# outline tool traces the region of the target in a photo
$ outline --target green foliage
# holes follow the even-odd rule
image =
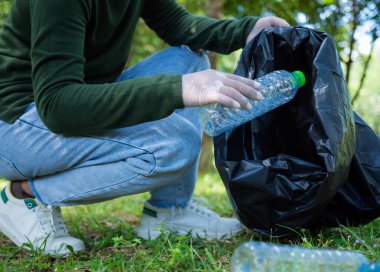
[[[378,74],[380,70],[380,41],[378,41],[375,47],[374,58],[371,63],[368,72],[367,77],[364,84],[362,92],[360,94],[359,98],[355,104],[354,108],[359,114],[375,131],[380,136],[380,82]],[[352,89],[356,89],[359,75],[358,71],[360,71],[361,67],[361,62],[354,64],[353,84],[351,85]]]
[[[11,6],[11,5],[13,2],[13,0],[1,0],[0,3],[0,28],[10,10]]]

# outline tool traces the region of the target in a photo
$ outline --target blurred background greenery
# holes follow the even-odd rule
[[[178,0],[179,3],[194,14],[219,18],[240,18],[248,15],[259,16],[275,15],[285,19],[292,25],[300,25],[327,32],[334,38],[345,73],[351,99],[354,108],[369,124],[376,132],[380,135],[380,79],[378,75],[380,71],[380,0],[371,1],[365,0],[261,0],[245,0],[241,1],[225,0],[208,0],[204,1],[196,0]],[[131,66],[153,53],[168,46],[162,41],[140,21],[137,28],[133,46],[127,66]],[[233,72],[239,57],[240,52],[236,52],[228,56],[223,56],[214,54],[210,55],[213,67],[226,72]],[[201,166],[201,170],[208,171],[213,170],[212,157],[212,145],[210,139],[205,136]],[[13,0],[0,0],[0,28],[9,12]]]

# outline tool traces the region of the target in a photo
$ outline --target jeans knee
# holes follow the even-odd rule
[[[130,157],[124,160],[125,164],[125,172],[128,173],[132,173],[130,172],[143,176],[147,176],[151,174],[154,170],[156,167],[156,159],[154,155],[155,154],[149,153],[148,152],[134,157]]]
[[[178,138],[176,145],[177,149],[172,152],[175,152],[178,156],[180,161],[183,163],[178,166],[181,166],[181,170],[187,169],[191,167],[196,163],[200,153],[201,147],[201,137],[198,133],[195,133],[188,135],[187,133],[188,137],[184,138]]]
[[[179,139],[179,145],[178,143],[179,148],[178,152],[185,158],[186,158],[187,164],[186,166],[191,166],[196,163],[198,158],[200,154],[202,139],[201,135],[198,134],[200,133],[194,133],[190,134],[187,134],[191,136],[187,137],[189,138]]]
[[[157,159],[157,166],[154,172],[155,174],[158,171],[162,173],[168,173],[175,174],[181,176],[185,172],[196,164],[199,157],[201,146],[202,141],[201,134],[193,125],[188,124],[183,126],[180,133],[175,133],[175,137],[170,141],[170,145],[165,147],[165,155]]]
[[[185,52],[186,56],[185,60],[187,63],[187,67],[192,67],[191,72],[194,72],[206,70],[211,68],[211,65],[209,60],[207,51],[201,50],[193,50],[187,46],[184,45],[177,47],[181,50]]]

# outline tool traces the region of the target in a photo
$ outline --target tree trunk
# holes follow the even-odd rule
[[[199,172],[207,172],[211,170],[214,166],[213,149],[213,145],[212,138],[204,134],[202,144],[202,151],[200,161]],[[213,18],[220,19],[223,17],[223,13],[224,1],[222,0],[206,0],[206,16]],[[217,69],[217,64],[218,58],[217,54],[213,52],[209,52],[209,57],[212,69]]]

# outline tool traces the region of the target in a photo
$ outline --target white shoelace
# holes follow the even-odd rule
[[[199,197],[195,198],[192,198],[189,203],[185,209],[190,209],[188,210],[194,211],[199,214],[204,216],[213,217],[215,216],[215,213],[211,211],[212,210],[206,208],[211,206],[209,202],[206,199]]]
[[[61,215],[61,210],[59,207],[45,206],[39,206],[34,209],[41,226],[46,235],[52,235],[55,237],[66,236],[68,232],[63,222],[62,213]]]

